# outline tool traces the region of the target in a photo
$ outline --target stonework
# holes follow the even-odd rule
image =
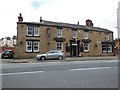
[[[71,24],[58,23],[56,22],[43,21],[43,23],[39,22],[38,23],[30,22],[19,22],[18,20],[17,25],[17,44],[15,48],[15,57],[18,58],[35,58],[36,55],[42,53],[47,52],[45,51],[53,50],[57,49],[57,42],[63,43],[61,47],[64,52],[66,56],[94,56],[109,55],[113,55],[113,32],[109,30],[101,28],[94,27],[93,28],[93,24],[88,24],[92,26],[86,26]],[[31,42],[38,41],[39,43],[39,52],[26,52],[26,41],[33,41]],[[27,26],[37,26],[39,29],[39,36],[27,36]],[[58,37],[57,34],[57,29],[59,29],[59,27],[62,31],[62,37]],[[108,50],[104,47],[104,43],[108,43],[108,45],[112,45]],[[88,39],[84,39],[84,34],[87,30],[88,34]],[[77,33],[77,38],[73,38],[73,31],[76,31]],[[109,38],[107,41],[106,38],[106,32],[109,36]],[[85,47],[85,44],[86,42],[88,46]],[[84,49],[86,49],[87,52],[86,53]],[[111,48],[112,46],[112,50]],[[108,51],[105,51],[106,50]]]

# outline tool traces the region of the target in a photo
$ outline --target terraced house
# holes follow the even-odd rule
[[[50,21],[42,20],[42,17],[40,17],[40,22],[23,22],[23,18],[21,14],[20,15],[18,18],[17,27],[17,43],[15,51],[16,55],[16,58],[35,58],[35,56],[39,53],[43,53],[50,50],[57,50],[55,49],[63,50],[66,56],[72,56],[70,57],[77,56],[94,56],[109,55],[113,55],[113,32],[109,30],[97,27],[94,27],[92,21],[88,19],[87,21],[86,19],[86,25],[79,25],[79,22],[76,24],[63,23],[59,22],[54,22]]]

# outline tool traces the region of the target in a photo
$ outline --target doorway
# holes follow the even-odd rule
[[[78,40],[79,41],[70,40],[70,56],[76,57],[77,55],[78,57],[80,52],[79,51],[79,45],[80,41]]]

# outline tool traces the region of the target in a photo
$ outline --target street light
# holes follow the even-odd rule
[[[117,28],[116,26],[118,33],[118,43],[120,46],[120,39],[119,41],[120,35],[120,0],[118,3],[117,16]],[[120,59],[120,47],[118,45],[118,59]]]

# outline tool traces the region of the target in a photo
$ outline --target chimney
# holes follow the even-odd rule
[[[43,21],[41,16],[40,19],[41,24]]]
[[[20,13],[18,17],[18,22],[22,22],[23,20],[22,14]]]
[[[77,24],[78,26],[79,24],[79,20]]]
[[[89,19],[87,19],[86,22],[86,26],[91,27],[89,26],[93,26],[93,24],[91,20]]]

